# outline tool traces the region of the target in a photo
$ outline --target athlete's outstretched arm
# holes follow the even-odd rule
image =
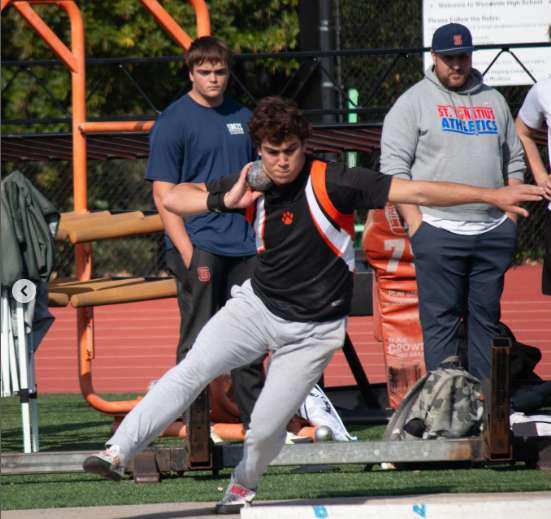
[[[483,188],[454,183],[430,181],[412,181],[393,177],[390,189],[388,200],[393,203],[410,204],[428,206],[444,207],[474,203],[487,203],[498,207],[503,211],[528,216],[528,211],[518,206],[522,202],[542,200],[543,191],[540,187],[522,184],[509,186],[498,189]]]
[[[208,192],[204,183],[200,184],[194,183],[183,183],[177,185],[163,196],[163,205],[169,211],[183,217],[192,216],[210,211],[208,202],[210,193]],[[239,179],[232,189],[221,196],[221,200],[216,200],[216,207],[222,212],[245,208],[252,204],[263,193],[258,191],[253,191],[247,182],[246,176],[250,163],[242,169]]]

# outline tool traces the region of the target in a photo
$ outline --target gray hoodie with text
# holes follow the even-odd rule
[[[478,70],[472,69],[469,87],[459,92],[452,91],[444,87],[435,75],[431,67],[425,73],[425,78],[404,93],[397,101],[385,118],[381,144],[381,172],[405,179],[456,182],[480,187],[497,188],[502,187],[507,179],[515,178],[524,181],[525,164],[523,159],[524,153],[515,128],[513,119],[503,96],[495,90],[483,84],[483,78]],[[445,208],[420,206],[421,213],[451,220],[472,221],[489,221],[500,217],[503,213],[496,207],[486,204],[470,204]]]

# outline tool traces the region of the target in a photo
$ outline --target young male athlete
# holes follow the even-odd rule
[[[187,357],[163,377],[125,419],[108,443],[108,450],[89,457],[84,464],[85,470],[113,480],[121,480],[125,463],[145,448],[197,395],[214,377],[271,351],[265,384],[253,411],[250,433],[245,441],[243,458],[235,469],[225,495],[216,507],[216,513],[233,513],[250,504],[261,476],[281,449],[285,439],[285,427],[323,372],[335,351],[342,347],[351,303],[354,268],[353,232],[355,208],[382,208],[386,202],[439,205],[485,202],[519,214],[527,213],[517,205],[522,201],[541,199],[541,190],[534,186],[517,186],[498,189],[484,189],[450,183],[407,181],[360,168],[349,168],[337,163],[326,164],[305,155],[306,141],[312,130],[294,102],[272,97],[261,100],[249,121],[249,134],[262,159],[264,171],[273,180],[273,186],[264,193],[253,191],[245,179],[249,164],[240,173],[202,184],[184,184],[177,186],[164,196],[163,203],[168,210],[181,216],[211,212],[242,212],[255,229],[259,259],[253,277],[242,285],[233,287],[232,297],[202,330]]]

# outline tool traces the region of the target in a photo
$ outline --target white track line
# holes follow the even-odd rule
[[[421,518],[434,519],[516,519],[527,517],[533,519],[542,519],[551,517],[551,498],[541,498],[498,501],[436,502],[424,502],[420,495],[415,502],[390,504],[367,503],[360,505],[293,506],[255,506],[241,509],[241,519],[316,519],[320,518],[335,519],[417,519]]]

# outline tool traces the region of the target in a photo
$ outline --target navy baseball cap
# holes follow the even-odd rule
[[[440,27],[434,33],[432,41],[432,50],[436,53],[446,55],[452,55],[475,51],[478,49],[472,45],[472,37],[468,28],[460,24],[454,23],[450,23]]]

